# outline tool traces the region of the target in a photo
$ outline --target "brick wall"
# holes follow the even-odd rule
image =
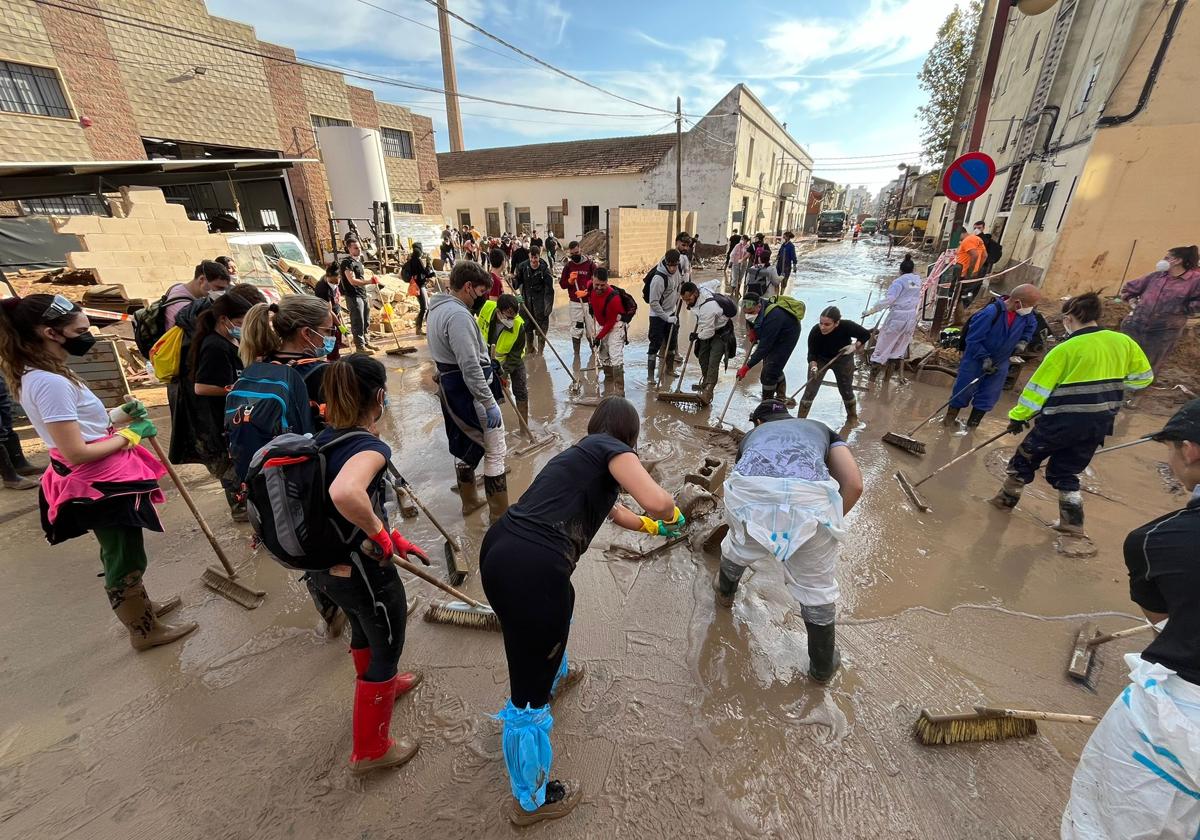
[[[423,211],[427,214],[436,215],[443,214],[433,126],[430,117],[413,114],[412,120],[418,175],[418,183]]]
[[[422,196],[418,162],[416,158],[409,159],[389,156],[385,156],[384,160],[387,173],[391,201],[410,204],[419,203],[426,209]],[[416,154],[416,132],[413,125],[414,115],[406,108],[389,103],[379,102],[378,106],[379,126],[411,132],[413,134],[414,154]]]
[[[697,213],[685,212],[683,216],[683,226],[679,227],[676,211],[624,208],[611,208],[609,215],[609,269],[617,277],[628,277],[643,273],[662,259],[663,254],[673,246],[676,234],[682,229],[694,234],[697,228]]]
[[[66,87],[71,93],[76,116],[88,116],[94,123],[83,132],[93,158],[103,160],[141,160],[145,154],[131,106],[122,85],[118,59],[104,29],[95,18],[52,6],[38,6],[38,10],[49,38],[55,45],[55,58]],[[99,9],[98,0],[79,0],[74,5]]]
[[[370,90],[352,86],[346,86],[352,122],[355,126],[367,128],[378,128],[380,124],[380,113],[373,95]]]
[[[347,88],[340,74],[307,66],[300,68],[304,95],[312,114],[353,121]]]
[[[188,220],[181,205],[167,203],[161,189],[122,188],[120,206],[114,209],[124,217],[72,216],[55,219],[55,232],[78,235],[81,250],[67,253],[69,267],[92,269],[99,283],[120,285],[128,298],[154,298],[160,296],[173,284],[193,280],[195,266],[200,262],[228,252],[228,240],[223,234],[209,234],[205,222]]]

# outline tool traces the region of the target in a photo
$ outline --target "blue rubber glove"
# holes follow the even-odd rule
[[[495,429],[502,427],[502,416],[498,405],[493,405],[486,409],[486,424],[488,429]]]

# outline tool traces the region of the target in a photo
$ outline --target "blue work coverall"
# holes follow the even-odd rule
[[[966,345],[953,388],[954,396],[950,403],[950,409],[961,409],[970,404],[974,409],[987,412],[997,404],[1010,364],[1010,358],[1018,344],[1031,340],[1036,328],[1036,317],[1034,313],[1023,315],[1017,314],[1010,327],[1007,322],[1006,297],[1000,297],[976,313],[968,323]],[[967,384],[982,374],[985,360],[990,358],[996,367],[995,372],[983,378],[977,385],[964,391]]]

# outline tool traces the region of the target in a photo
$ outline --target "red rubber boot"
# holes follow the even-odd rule
[[[358,775],[377,769],[396,767],[408,762],[418,752],[419,744],[415,739],[407,737],[395,740],[390,737],[390,726],[396,694],[396,683],[394,679],[383,683],[374,683],[356,679],[352,724],[353,748],[350,763],[351,773]]]
[[[417,672],[398,673],[394,679],[396,686],[396,696],[397,700],[418,686],[423,680],[422,674]],[[357,678],[362,679],[370,663],[371,654],[369,648],[353,649],[349,649],[353,661]]]

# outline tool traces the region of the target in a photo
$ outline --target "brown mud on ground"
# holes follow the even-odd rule
[[[911,726],[922,706],[949,708],[984,702],[1080,713],[1101,714],[1125,683],[1121,653],[1139,649],[1136,637],[1104,646],[1090,687],[1064,676],[1077,626],[1092,617],[1107,631],[1134,623],[1119,545],[1129,529],[1181,503],[1164,484],[1154,443],[1097,458],[1087,480],[1106,495],[1084,494],[1095,557],[1070,558],[1054,550],[1055,494],[1038,479],[1013,515],[997,511],[985,501],[997,488],[996,461],[1015,438],[921,486],[933,511],[916,512],[892,477],[898,467],[918,478],[1001,427],[1011,393],[973,436],[931,424],[920,432],[929,453],[919,458],[881,444],[885,430],[907,430],[947,397],[948,377],[929,373],[921,380],[861,394],[860,424],[847,433],[866,478],[866,495],[851,515],[839,573],[842,590],[838,634],[845,667],[827,688],[809,681],[803,624],[772,565],[750,571],[731,611],[716,608],[710,586],[718,558],[686,543],[635,562],[609,546],[641,552],[662,542],[604,527],[573,577],[578,597],[569,651],[589,672],[555,709],[555,773],[583,780],[586,794],[576,813],[531,837],[700,837],[1053,838],[1088,727],[1046,723],[1036,738],[928,749],[913,741]],[[247,529],[228,522],[220,490],[201,468],[182,471],[235,563],[269,595],[262,608],[249,613],[203,588],[197,580],[212,554],[172,488],[163,511],[166,532],[148,535],[150,592],[183,594],[182,618],[199,621],[201,629],[176,645],[135,655],[106,605],[95,544],[87,537],[48,549],[29,498],[1,493],[3,668],[0,678],[0,838],[515,837],[500,814],[509,797],[495,714],[508,698],[500,635],[410,620],[401,667],[424,671],[425,683],[398,705],[393,730],[421,738],[421,753],[401,770],[355,779],[347,771],[353,674],[344,640],[324,640],[302,583],[249,544]],[[396,463],[434,513],[469,543],[472,560],[486,528],[484,511],[463,519],[448,486],[452,471],[424,347],[415,357],[380,357],[393,373],[385,437],[394,447]],[[643,448],[663,484],[674,491],[706,455],[733,458],[733,439],[692,428],[712,420],[732,384],[734,364],[722,377],[715,409],[685,411],[658,401],[645,388],[645,318],[639,317],[627,351],[627,395],[643,413]],[[893,276],[877,247],[824,246],[802,261],[794,293],[808,302],[805,333],[832,300],[854,319],[870,291]],[[533,419],[567,443],[583,435],[590,410],[566,402],[567,378],[549,354],[529,360]],[[509,485],[514,499],[558,446],[512,462]],[[759,391],[756,371],[738,391],[727,419],[743,427]],[[839,428],[843,409],[835,388],[823,388],[811,415]],[[431,550],[441,540],[428,522],[401,522],[404,533]],[[1151,417],[1124,413],[1117,440],[1151,431]],[[799,386],[806,362],[801,348],[788,369],[789,389]],[[568,353],[565,314],[555,313],[552,337]],[[430,586],[410,581],[409,591],[436,598]],[[465,588],[480,596],[477,576]]]

